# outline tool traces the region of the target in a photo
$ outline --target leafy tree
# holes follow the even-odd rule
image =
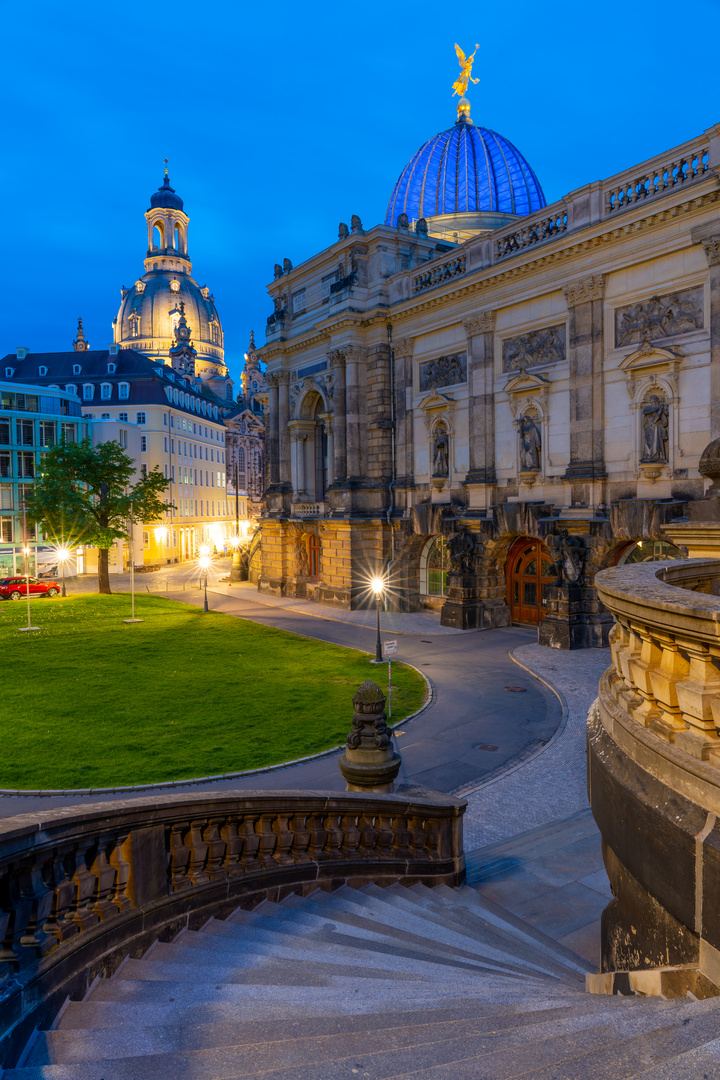
[[[26,501],[27,519],[39,525],[45,534],[58,539],[72,537],[73,543],[89,544],[98,547],[98,592],[109,594],[108,551],[115,539],[128,536],[130,514],[136,522],[151,523],[161,518],[168,506],[161,496],[169,484],[157,467],[134,484],[129,483],[137,467],[118,442],[109,441],[93,447],[90,438],[77,443],[63,442],[49,450],[43,457],[39,474]]]

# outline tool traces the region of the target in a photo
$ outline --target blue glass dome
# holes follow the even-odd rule
[[[436,135],[420,148],[402,172],[395,186],[388,207],[385,224],[394,227],[400,214],[405,213],[410,220],[457,213],[501,213],[525,215],[545,207],[546,202],[541,186],[531,167],[513,144],[496,132],[459,120],[453,127]]]

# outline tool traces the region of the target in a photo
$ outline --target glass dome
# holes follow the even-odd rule
[[[400,214],[405,213],[410,220],[458,213],[527,215],[544,207],[546,202],[541,186],[531,167],[514,145],[496,132],[459,120],[453,127],[436,135],[421,147],[402,172],[395,186],[388,207],[385,224],[395,227]]]

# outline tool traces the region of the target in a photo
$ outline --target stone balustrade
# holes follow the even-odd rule
[[[0,825],[0,1025],[2,1067],[36,1026],[48,1022],[67,996],[82,997],[94,976],[111,974],[125,955],[140,956],[155,939],[174,937],[183,926],[200,926],[212,915],[225,916],[239,905],[251,907],[264,898],[349,884],[457,884],[465,878],[462,839],[463,801],[425,791],[408,796],[283,791],[174,795],[80,806],[5,819]]]
[[[498,231],[494,244],[494,255],[496,259],[500,259],[546,240],[553,239],[568,229],[568,215],[565,207],[561,207],[549,216],[545,210],[525,219],[522,226],[511,231]]]
[[[689,989],[703,997],[720,991],[720,793],[720,559],[691,559],[620,567],[599,572],[594,579],[600,598],[616,620],[610,638],[612,665],[600,680],[599,697],[588,715],[588,780],[591,808],[602,834],[604,858],[614,896],[602,917],[602,970],[606,972],[656,968],[673,970],[679,995]]]
[[[618,182],[617,178],[605,191],[605,212],[607,217],[630,207],[636,203],[665,193],[677,185],[689,186],[694,180],[704,177],[709,168],[709,140],[705,139],[692,144],[685,144],[680,150],[678,156],[670,160],[657,160],[650,163],[650,167],[641,173],[625,177]]]
[[[412,285],[414,294],[443,283],[450,279],[465,273],[466,269],[466,258],[464,253],[440,263],[436,264],[414,276]]]

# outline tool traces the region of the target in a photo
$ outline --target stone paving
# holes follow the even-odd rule
[[[469,850],[493,843],[575,813],[587,808],[585,725],[587,712],[597,693],[599,678],[610,663],[610,649],[585,650],[567,652],[527,643],[513,649],[513,657],[553,687],[562,696],[567,711],[564,723],[542,752],[495,778],[461,790],[468,803],[465,819],[465,847]]]

